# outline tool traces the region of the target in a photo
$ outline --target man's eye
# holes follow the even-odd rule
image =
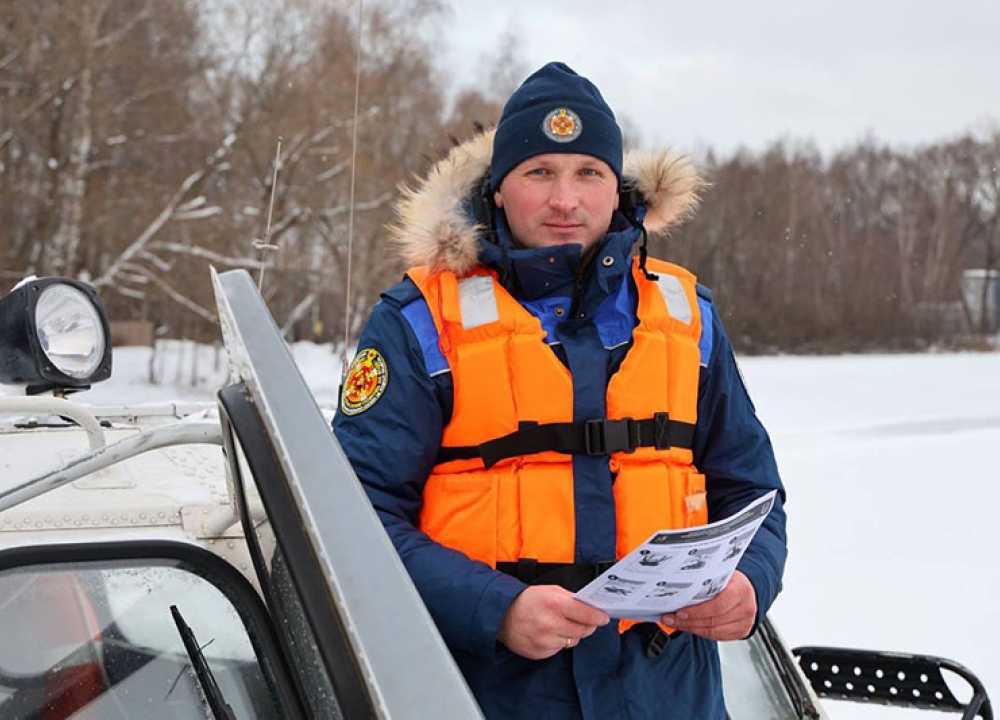
[[[580,171],[582,175],[587,176],[598,176],[599,174],[597,170],[593,168],[585,168]]]
[[[527,173],[530,175],[543,175],[548,173],[548,170],[545,168],[534,168]]]

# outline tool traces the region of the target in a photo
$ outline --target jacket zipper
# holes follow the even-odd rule
[[[573,321],[578,322],[583,318],[578,318],[579,308],[583,300],[584,280],[584,275],[586,271],[575,273],[574,291],[571,302],[570,313],[570,317]]]

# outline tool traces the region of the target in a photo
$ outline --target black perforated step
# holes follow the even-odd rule
[[[821,647],[799,647],[792,651],[819,697],[963,713],[963,720],[977,718],[993,720],[992,709],[985,689],[977,677],[965,667],[946,659],[928,656]],[[948,686],[942,671],[948,671],[961,678],[972,687],[973,696],[967,704],[960,703]]]

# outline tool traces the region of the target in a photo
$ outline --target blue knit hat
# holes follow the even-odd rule
[[[620,180],[623,160],[622,134],[614,115],[595,85],[562,63],[552,61],[526,79],[505,104],[494,138],[491,168],[491,189],[495,191],[505,176],[520,163],[534,156],[547,153],[577,153],[593,156],[607,163]]]

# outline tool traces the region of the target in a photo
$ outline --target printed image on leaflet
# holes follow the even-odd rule
[[[621,578],[615,575],[609,575],[604,583],[597,588],[591,595],[594,599],[606,603],[624,601],[645,586],[645,582]]]
[[[714,545],[709,547],[693,548],[688,552],[689,556],[680,567],[680,570],[685,571],[697,570],[705,567],[708,558],[714,555],[719,549],[721,545]]]
[[[725,586],[730,576],[730,572],[715,578],[709,578],[703,581],[703,586],[694,597],[695,600],[706,600],[711,598],[718,594]]]
[[[659,581],[641,601],[643,605],[658,605],[662,604],[663,599],[673,597],[688,590],[693,585],[690,583],[676,583],[665,581]]]
[[[654,551],[647,548],[640,549],[637,555],[627,567],[628,571],[640,573],[656,573],[672,559],[675,555],[660,551]]]
[[[727,561],[737,557],[741,554],[746,545],[754,535],[754,532],[750,532],[742,535],[736,536],[729,540],[729,549],[726,554],[722,559],[723,561]]]

